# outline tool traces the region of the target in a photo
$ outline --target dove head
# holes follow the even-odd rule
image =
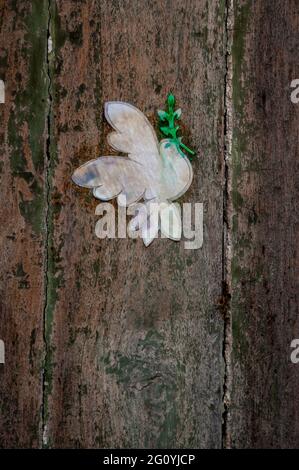
[[[160,143],[160,154],[162,158],[163,166],[163,185],[165,188],[166,193],[171,194],[167,199],[174,199],[179,197],[186,192],[191,184],[193,176],[193,172],[192,167],[188,158],[178,147],[178,145],[171,139],[163,139]]]

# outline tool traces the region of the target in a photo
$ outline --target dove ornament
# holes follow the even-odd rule
[[[74,171],[72,179],[75,184],[92,190],[94,197],[102,201],[109,201],[116,198],[118,205],[133,208],[140,200],[144,201],[128,224],[128,234],[139,231],[146,247],[158,236],[159,232],[165,237],[175,240],[180,240],[182,229],[180,207],[175,201],[186,192],[191,184],[193,176],[192,166],[185,152],[194,153],[182,143],[182,138],[176,136],[179,126],[175,126],[175,120],[180,118],[180,110],[174,111],[174,95],[169,95],[167,100],[168,110],[158,112],[160,120],[160,129],[165,137],[159,142],[152,126],[144,114],[137,108],[126,102],[114,101],[105,103],[105,118],[114,130],[107,137],[109,145],[115,150],[128,155],[126,156],[115,156],[109,155],[100,157],[85,163]]]

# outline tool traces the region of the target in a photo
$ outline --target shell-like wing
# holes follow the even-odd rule
[[[130,104],[116,101],[117,102],[109,102],[105,103],[105,117],[115,131],[109,134],[107,138],[109,145],[114,149],[128,154],[130,159],[138,162],[147,167],[147,172],[151,172],[157,176],[159,170],[161,170],[161,157],[159,151],[159,144],[154,129],[146,117],[141,111]]]
[[[72,178],[75,183],[82,187],[93,188],[94,197],[106,201],[118,196],[118,202],[122,205],[122,196],[126,196],[126,204],[128,205],[141,199],[147,189],[154,188],[163,170],[162,161],[159,151],[157,138],[151,125],[143,113],[130,104],[122,102],[106,102],[105,107],[105,114],[107,121],[116,130],[108,135],[108,141],[112,148],[128,154],[128,157],[112,156],[104,156],[86,163],[75,171]],[[157,194],[154,189],[150,194]]]
[[[96,198],[106,201],[118,197],[118,202],[124,206],[124,195],[126,198],[125,205],[129,205],[142,198],[148,184],[146,176],[143,170],[142,165],[125,157],[115,156],[104,156],[88,162],[76,169],[72,177],[73,180],[77,185],[88,188],[93,188],[93,193]]]

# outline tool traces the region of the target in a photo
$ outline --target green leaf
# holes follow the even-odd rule
[[[175,99],[174,95],[170,93],[167,98],[167,103],[170,108],[173,108],[175,104]]]
[[[161,129],[160,130],[166,135],[171,135],[171,129],[170,131],[169,127],[165,127],[163,126],[159,128]]]
[[[174,115],[176,119],[180,119],[182,112],[180,107],[179,109],[177,109],[174,113]]]
[[[165,119],[166,121],[169,117],[168,113],[162,110],[158,110],[157,113],[160,119],[164,121]]]

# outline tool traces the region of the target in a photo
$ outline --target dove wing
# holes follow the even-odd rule
[[[116,101],[117,102],[109,102],[105,103],[105,117],[114,130],[114,132],[110,133],[107,138],[109,145],[114,149],[128,154],[130,159],[136,161],[149,168],[160,169],[161,163],[161,159],[159,151],[159,144],[154,129],[146,117],[141,111],[130,104]]]
[[[74,173],[72,177],[73,181],[80,186],[93,189],[93,193],[96,198],[106,201],[118,197],[118,203],[123,204],[121,196],[126,196],[126,206],[141,199],[145,191],[147,184],[146,176],[142,170],[142,165],[137,162],[133,161],[126,157],[114,156],[102,156],[102,157],[92,160],[79,167]]]
[[[108,135],[108,141],[112,148],[128,154],[128,157],[120,156],[104,156],[88,162],[77,169],[74,173],[72,178],[75,183],[82,187],[93,188],[94,197],[106,201],[118,196],[118,202],[121,203],[121,196],[127,196],[126,206],[136,202],[144,196],[146,190],[151,195],[150,189],[154,187],[163,169],[162,160],[159,152],[158,141],[152,126],[142,112],[130,104],[122,102],[106,102],[105,107],[105,117],[115,131]]]

